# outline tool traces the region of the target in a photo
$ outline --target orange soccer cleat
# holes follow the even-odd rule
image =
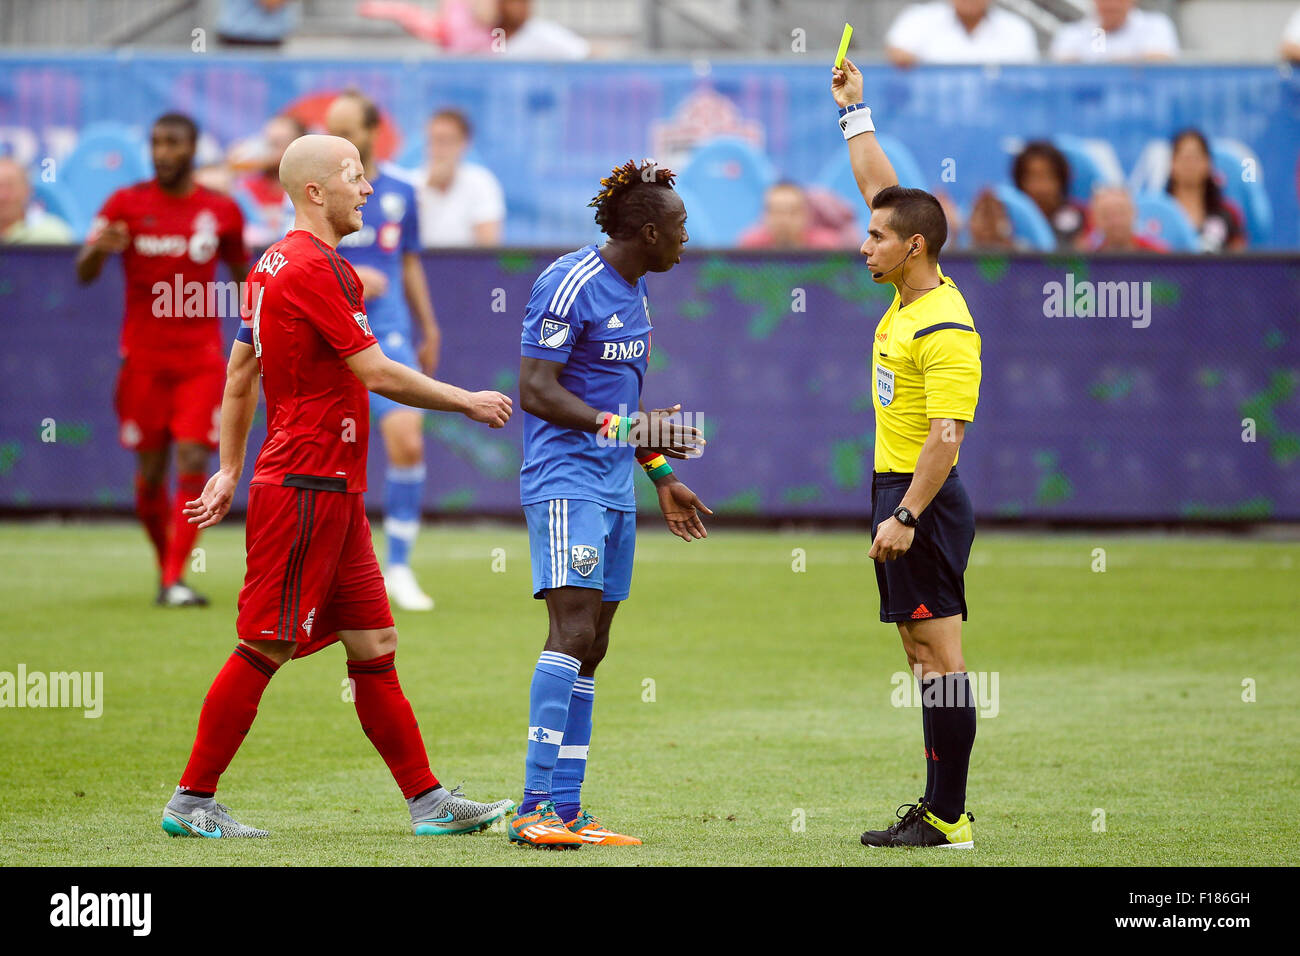
[[[575,833],[567,829],[556,813],[552,801],[545,801],[527,813],[516,813],[509,823],[507,829],[510,842],[519,845],[550,849],[576,849],[581,847],[585,841]]]
[[[625,846],[642,845],[642,840],[636,837],[617,833],[608,829],[588,812],[583,810],[577,818],[565,825],[568,830],[580,837],[583,842],[594,845],[620,845]]]

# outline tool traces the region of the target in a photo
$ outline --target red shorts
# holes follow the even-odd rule
[[[137,451],[150,451],[163,449],[173,442],[197,443],[215,449],[219,442],[219,421],[225,381],[225,368],[220,362],[204,361],[186,370],[143,367],[128,360],[122,363],[116,387],[114,403],[120,424],[119,439],[124,448]]]
[[[245,581],[238,598],[237,635],[242,641],[276,640],[297,642],[294,658],[306,656],[337,641],[338,630],[375,630],[394,626],[384,582],[375,554],[362,494],[257,483],[250,486],[246,528],[247,566]]]

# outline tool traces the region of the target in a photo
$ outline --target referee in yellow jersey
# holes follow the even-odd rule
[[[897,288],[892,304],[876,328],[872,344],[872,383],[876,428],[873,483],[873,542],[869,555],[875,560],[882,621],[896,623],[910,667],[920,683],[927,775],[926,792],[916,803],[899,807],[898,820],[886,829],[862,833],[861,842],[868,847],[973,848],[972,818],[965,806],[967,771],[976,728],[976,713],[962,652],[961,633],[967,610],[963,579],[974,535],[973,509],[955,466],[967,423],[974,419],[981,373],[980,339],[961,293],[939,267],[938,256],[947,236],[946,217],[936,197],[920,189],[902,188],[875,135],[870,110],[863,104],[861,72],[846,58],[841,69],[833,69],[832,86],[856,181],[871,211],[867,237],[860,249],[875,281]]]

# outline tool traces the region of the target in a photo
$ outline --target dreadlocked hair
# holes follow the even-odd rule
[[[660,167],[653,159],[645,159],[639,164],[631,160],[613,169],[610,176],[600,179],[601,190],[588,205],[596,209],[594,219],[604,233],[612,238],[624,239],[634,236],[643,225],[656,219],[659,212],[660,188],[673,188],[675,176],[672,170]]]

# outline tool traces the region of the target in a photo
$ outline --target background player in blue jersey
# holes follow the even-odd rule
[[[671,270],[687,240],[685,206],[672,188],[673,174],[648,160],[616,168],[591,204],[607,241],[599,249],[593,244],[557,259],[536,279],[523,323],[520,393],[525,414],[521,496],[530,534],[534,596],[546,598],[550,629],[531,684],[524,802],[507,829],[511,842],[554,848],[599,844],[639,844],[641,840],[610,831],[581,807],[581,790],[591,735],[595,670],[608,648],[610,624],[620,602],[629,595],[635,540],[634,470],[639,461],[655,483],[660,505],[670,530],[687,541],[707,536],[699,513],[711,513],[677,477],[664,459],[693,457],[702,452],[704,437],[675,414],[681,406],[645,413],[640,403],[652,329],[644,274]]]
[[[362,280],[370,326],[388,357],[433,376],[439,359],[440,336],[418,251],[419,229],[417,202],[412,185],[377,167],[372,147],[381,117],[374,103],[358,92],[348,91],[334,100],[325,116],[328,132],[349,139],[357,148],[374,192],[362,210],[363,228],[340,241],[338,251],[351,263]],[[371,397],[371,406],[384,440],[388,459],[384,496],[384,529],[389,545],[384,579],[392,602],[404,610],[431,610],[435,603],[419,586],[409,564],[409,554],[418,533],[425,468],[421,410],[404,406],[377,394]],[[412,339],[412,314],[420,323],[422,340],[417,350]]]

